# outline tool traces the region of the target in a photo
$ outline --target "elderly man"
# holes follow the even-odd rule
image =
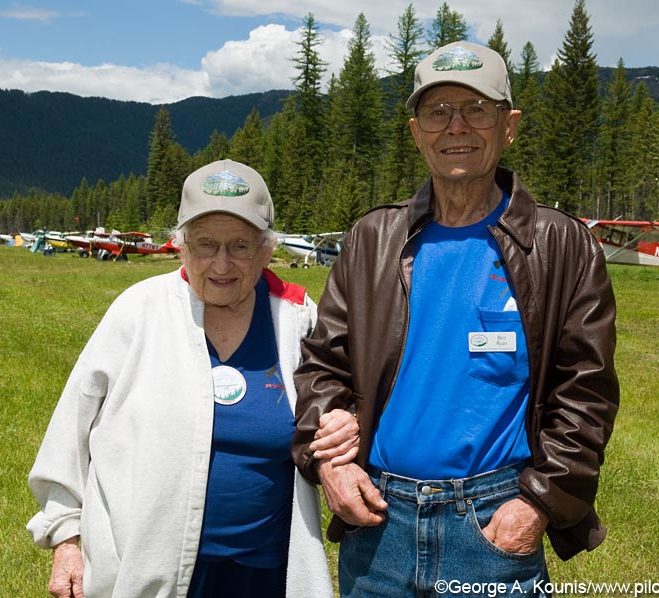
[[[409,106],[413,111],[410,128],[432,177],[410,201],[377,207],[361,219],[348,234],[319,306],[319,319],[314,335],[304,341],[304,362],[295,375],[299,393],[294,459],[306,478],[321,482],[334,518],[327,535],[341,541],[339,575],[342,596],[494,595],[547,595],[547,576],[542,543],[545,531],[558,555],[564,559],[601,543],[605,534],[593,508],[603,456],[617,410],[619,391],[613,364],[615,304],[603,254],[591,234],[576,218],[535,202],[516,175],[498,166],[503,150],[513,141],[521,112],[513,109],[508,75],[502,57],[486,47],[459,41],[437,49],[418,65]],[[362,431],[357,462],[339,466],[314,458],[312,442],[322,414],[335,407],[354,408]]]

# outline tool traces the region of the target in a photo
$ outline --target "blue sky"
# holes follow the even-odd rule
[[[319,24],[323,42],[318,51],[329,64],[328,74],[340,71],[350,33],[359,9],[363,11],[370,25],[377,66],[386,70],[388,61],[386,42],[410,0],[389,0],[384,11],[382,1],[364,0],[357,4],[348,0],[125,0],[0,0],[0,88],[65,91],[82,95],[161,103],[176,101],[195,95],[218,97],[290,87],[293,70],[289,59],[295,52],[302,18],[311,11]],[[471,28],[472,40],[486,42],[500,18],[516,63],[525,42],[533,42],[542,67],[549,67],[566,33],[575,0],[453,0],[448,6],[464,15]],[[621,56],[628,67],[659,66],[659,12],[656,0],[585,0],[595,38],[594,50],[601,66],[614,66]],[[417,15],[427,27],[443,0],[413,2]]]

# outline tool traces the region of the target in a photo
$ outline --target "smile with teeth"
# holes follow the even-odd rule
[[[469,146],[461,146],[457,147],[451,147],[440,150],[445,154],[455,154],[468,153],[472,152],[476,150],[476,148]]]

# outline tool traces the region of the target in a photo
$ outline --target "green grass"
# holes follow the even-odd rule
[[[24,526],[37,508],[25,481],[62,386],[79,352],[113,298],[133,282],[178,268],[177,259],[135,258],[124,264],[83,260],[69,253],[48,258],[19,249],[0,246],[0,528],[2,596],[32,598],[46,595],[50,564],[49,552],[34,548]],[[604,467],[597,507],[610,533],[604,544],[592,553],[579,555],[565,564],[548,552],[550,574],[554,582],[569,581],[637,582],[652,578],[657,582],[659,551],[659,397],[659,345],[656,337],[659,330],[659,269],[616,266],[611,268],[619,308],[617,364],[622,388],[622,405]],[[327,273],[325,268],[296,269],[273,267],[281,277],[305,285],[316,300],[320,296]],[[336,566],[336,546],[330,545],[327,550],[333,570]]]

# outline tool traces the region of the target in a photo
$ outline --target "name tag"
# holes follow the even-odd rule
[[[516,332],[472,332],[468,333],[468,346],[470,352],[512,352],[516,351]]]

